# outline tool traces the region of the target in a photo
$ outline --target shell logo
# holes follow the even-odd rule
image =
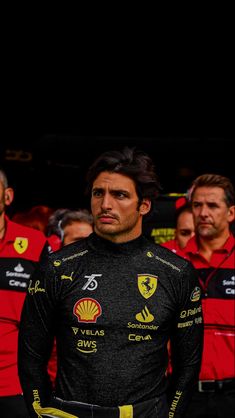
[[[196,302],[200,299],[201,293],[201,291],[199,287],[195,287],[192,293],[191,294],[190,299],[192,302]]]
[[[95,299],[89,298],[82,298],[75,303],[73,310],[74,315],[78,318],[78,322],[86,322],[95,323],[98,317],[102,315],[102,310],[100,305]]]

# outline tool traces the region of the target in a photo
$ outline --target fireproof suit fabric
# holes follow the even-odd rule
[[[11,396],[21,394],[22,392],[18,376],[17,359],[18,334],[21,311],[26,294],[27,287],[30,279],[46,244],[46,237],[40,232],[28,227],[23,226],[11,221],[5,216],[6,233],[4,237],[0,242],[0,397]]]
[[[193,266],[187,261],[168,250],[151,242],[142,236],[127,243],[117,244],[104,240],[93,233],[88,238],[64,247],[60,250],[49,255],[48,259],[40,265],[34,275],[32,285],[29,287],[22,314],[19,336],[19,374],[26,401],[32,417],[37,417],[34,408],[46,407],[50,402],[52,390],[46,371],[46,363],[55,333],[57,342],[58,368],[55,391],[55,396],[68,401],[77,401],[109,407],[138,403],[154,398],[166,392],[167,385],[165,375],[168,360],[167,343],[171,337],[174,368],[171,400],[169,408],[169,417],[177,418],[181,416],[189,400],[193,385],[197,380],[200,366],[203,336],[202,332],[203,324],[198,280]]]

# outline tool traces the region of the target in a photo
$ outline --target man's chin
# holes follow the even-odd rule
[[[198,231],[200,235],[200,236],[204,237],[208,237],[208,238],[213,236],[213,232],[211,228],[205,227],[200,227],[199,226]]]
[[[118,233],[117,228],[116,229],[113,225],[107,224],[103,224],[98,226],[96,226],[95,230],[98,234],[105,235],[114,235]]]

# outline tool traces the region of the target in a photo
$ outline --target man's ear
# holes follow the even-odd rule
[[[141,203],[140,208],[140,214],[143,215],[147,214],[150,211],[151,207],[151,200],[146,198],[144,198]]]
[[[231,206],[228,210],[228,220],[229,222],[233,222],[235,218],[235,206]]]
[[[11,204],[14,198],[14,190],[12,188],[8,187],[5,190],[5,205],[8,206]]]

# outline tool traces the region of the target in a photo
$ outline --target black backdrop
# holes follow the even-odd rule
[[[174,192],[185,193],[194,177],[203,173],[212,172],[228,176],[234,181],[234,159],[232,149],[234,138],[230,136],[222,136],[176,135],[158,135],[153,132],[132,132],[94,132],[84,129],[82,133],[78,130],[45,131],[18,131],[10,132],[1,140],[0,149],[1,154],[0,164],[6,170],[9,180],[15,191],[15,200],[10,209],[12,213],[39,204],[47,205],[55,208],[60,207],[67,207],[76,208],[89,206],[88,199],[84,196],[85,184],[85,174],[88,167],[95,157],[105,150],[114,149],[119,149],[126,145],[135,146],[148,153],[154,160],[161,184],[163,194]]]

